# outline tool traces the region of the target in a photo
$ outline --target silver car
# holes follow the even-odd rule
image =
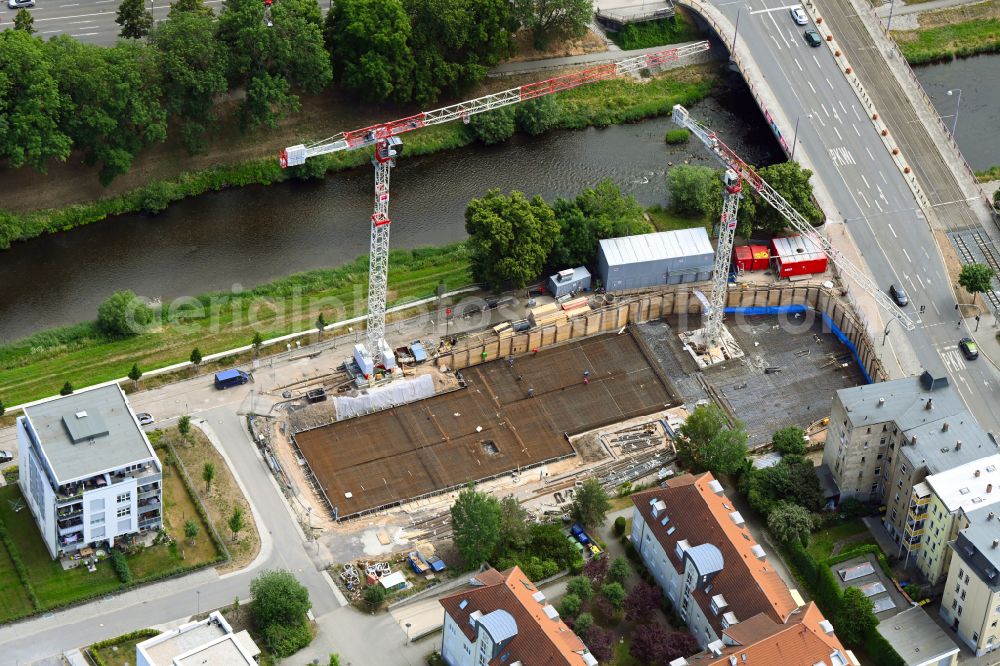
[[[789,9],[790,14],[795,24],[802,26],[809,24],[807,15],[801,6],[802,5],[796,5]]]
[[[7,0],[8,8],[11,9],[27,8],[31,8],[35,6],[35,0]]]

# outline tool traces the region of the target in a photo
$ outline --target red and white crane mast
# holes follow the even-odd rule
[[[376,174],[374,211],[371,218],[370,266],[367,329],[368,350],[375,364],[382,363],[389,348],[384,339],[387,292],[390,217],[388,209],[390,197],[390,172],[402,150],[402,142],[398,135],[421,128],[461,119],[466,123],[472,115],[570,89],[590,83],[661,66],[709,49],[709,42],[703,41],[599,65],[577,72],[529,84],[392,121],[338,134],[318,142],[293,146],[281,151],[280,161],[282,168],[304,164],[307,159],[321,155],[373,146],[375,150],[373,164]]]

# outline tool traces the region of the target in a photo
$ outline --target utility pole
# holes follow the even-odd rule
[[[947,96],[952,96],[956,92],[958,93],[957,96],[956,108],[953,120],[953,124],[951,133],[953,138],[955,137],[959,115],[962,91],[961,89],[953,89],[947,91]]]

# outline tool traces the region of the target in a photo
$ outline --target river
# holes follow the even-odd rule
[[[10,341],[47,328],[95,318],[98,304],[115,290],[130,289],[145,297],[169,300],[181,296],[255,285],[296,272],[339,265],[367,252],[373,185],[371,169],[361,168],[330,175],[323,180],[248,187],[212,193],[178,202],[159,215],[123,215],[80,228],[19,243],[0,253],[0,341]],[[407,248],[450,243],[464,239],[464,211],[469,200],[492,188],[517,189],[546,198],[569,197],[604,178],[610,178],[645,205],[666,203],[665,175],[669,162],[681,163],[692,158],[693,146],[667,146],[662,137],[672,125],[667,117],[628,125],[554,132],[535,138],[519,136],[494,147],[479,146],[425,157],[402,158],[392,175],[392,247]],[[727,76],[726,92],[693,106],[694,116],[718,131],[731,146],[755,164],[769,164],[779,158],[778,150],[758,113],[748,117],[745,110],[756,108],[741,80]]]
[[[957,142],[966,159],[974,170],[984,170],[1000,163],[1000,88],[995,83],[1000,80],[1000,55],[984,55],[971,58],[959,59],[946,63],[914,68],[916,75],[947,126],[952,127],[959,98],[957,90],[961,90],[961,103],[958,109],[958,120],[955,134]],[[951,95],[946,94],[950,90],[956,91]]]

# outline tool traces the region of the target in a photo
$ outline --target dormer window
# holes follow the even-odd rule
[[[711,609],[713,614],[717,615],[724,609],[728,607],[728,603],[727,602],[722,594],[718,594],[711,598]]]

